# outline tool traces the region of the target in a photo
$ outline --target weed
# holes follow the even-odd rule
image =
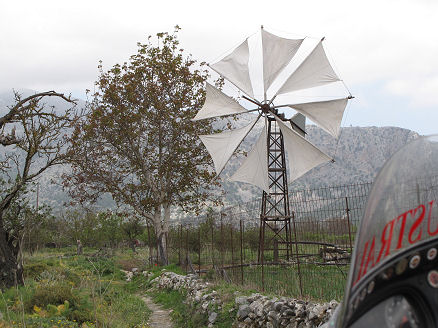
[[[164,308],[173,310],[171,316],[175,324],[179,327],[195,328],[196,327],[205,327],[208,323],[208,319],[206,315],[203,315],[197,312],[188,305],[184,303],[185,298],[184,294],[178,291],[172,290],[165,290],[167,291],[157,292],[151,295],[154,301],[158,303],[163,305]]]

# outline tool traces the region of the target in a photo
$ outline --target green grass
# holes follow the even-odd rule
[[[264,285],[262,282],[262,271],[259,265],[250,266],[248,267],[228,269],[227,274],[235,284],[240,285],[242,289],[252,289],[261,292],[291,297],[311,299],[317,301],[329,301],[333,299],[340,300],[342,299],[349,267],[345,266],[310,264],[301,263],[301,286],[303,293],[301,296],[297,267],[295,264],[287,265],[264,265]],[[212,267],[213,262],[216,266],[236,264],[240,264],[240,250],[234,249],[233,258],[231,252],[227,251],[222,255],[219,250],[208,245],[204,245],[201,254],[201,269],[207,270],[203,277],[210,280],[216,280],[217,277]],[[308,258],[308,261],[321,262],[325,261],[319,256],[320,245],[309,245],[303,244],[299,246],[299,254],[316,254]],[[243,263],[257,263],[257,252],[247,247],[243,251]],[[198,270],[198,253],[191,252],[189,255],[194,265],[194,269]],[[272,249],[271,251],[265,251],[264,259],[265,263],[273,261],[274,257]],[[284,251],[279,253],[281,261],[287,257]],[[171,257],[178,258],[178,252]],[[243,282],[242,284],[241,271],[243,269]],[[294,248],[290,258],[294,258]],[[345,238],[349,236],[343,235],[339,237]],[[185,256],[185,250],[181,253]]]
[[[184,303],[185,299],[185,295],[179,291],[171,290],[165,290],[152,293],[151,296],[156,303],[161,304],[164,308],[173,310],[171,314],[172,319],[176,327],[184,327],[191,328],[202,327],[206,327],[208,323],[208,318],[204,315],[198,313],[191,307]]]
[[[186,328],[184,327],[190,328],[207,327],[208,323],[208,315],[199,313],[193,306],[190,306],[184,302],[186,298],[184,292],[172,290],[165,290],[163,291],[154,292],[150,294],[155,302],[162,305],[164,308],[173,310],[171,314],[172,320],[177,327]],[[224,328],[228,328],[232,326],[236,314],[236,310],[229,312],[234,306],[234,300],[226,302],[221,310],[215,308],[211,310],[219,314],[213,327]],[[222,292],[220,296],[225,296]]]
[[[164,267],[155,266],[150,267],[148,261],[148,249],[139,249],[139,253],[134,253],[130,250],[117,250],[113,257],[91,257],[97,250],[86,249],[88,256],[77,256],[72,248],[43,250],[25,258],[25,286],[4,291],[0,295],[0,311],[4,316],[0,322],[0,328],[11,327],[82,327],[145,327],[150,314],[145,304],[137,295],[148,291],[151,286],[150,281],[161,274],[163,269],[185,275],[184,269],[174,264]],[[230,327],[235,317],[235,307],[234,300],[236,293],[246,295],[256,292],[261,292],[267,295],[280,295],[301,298],[297,266],[266,265],[264,269],[264,286],[262,283],[260,266],[243,267],[243,284],[241,278],[241,268],[236,268],[226,271],[233,283],[229,283],[219,279],[213,269],[203,277],[214,280],[214,289],[218,291],[224,304],[222,310],[212,309],[219,315],[214,327]],[[303,298],[318,301],[340,300],[343,294],[348,267],[343,267],[301,264]],[[159,291],[151,295],[155,301],[167,308],[173,308],[172,316],[178,327],[202,327],[208,324],[208,316],[197,314],[193,308],[184,303],[185,297],[184,292],[168,291]],[[213,259],[219,267],[223,259],[220,252],[217,248],[212,254],[210,247],[204,247],[201,256],[202,269],[209,269]],[[130,270],[135,267],[140,271],[147,270],[153,274],[146,278],[143,274],[135,275],[131,282],[126,282],[124,274],[121,270]],[[234,257],[229,253],[225,253],[223,257],[224,264],[240,263],[240,253],[234,248]],[[257,261],[257,252],[245,247],[244,252],[245,263]],[[197,253],[193,252],[189,254],[197,270]],[[179,253],[174,251],[170,258],[177,258]],[[303,251],[317,251],[308,246]],[[272,254],[267,253],[266,260],[272,259]]]
[[[262,283],[262,271],[261,266],[244,267],[244,281],[242,285],[241,279],[240,268],[235,270],[236,274],[231,276],[236,283],[260,292],[296,298],[300,298],[311,299],[317,301],[329,301],[333,299],[341,300],[343,296],[346,280],[346,275],[348,271],[348,267],[341,267],[343,273],[335,266],[322,266],[307,264],[301,264],[300,268],[301,276],[301,283],[303,294],[302,296],[300,292],[300,284],[297,266],[267,265],[264,268],[264,286]]]
[[[0,319],[0,327],[82,327],[147,327],[147,321],[150,315],[150,311],[142,300],[135,294],[137,291],[127,289],[124,276],[114,258],[77,256],[68,249],[51,250],[39,252],[25,258],[25,286],[9,289],[0,293],[0,311],[3,315],[3,321]]]

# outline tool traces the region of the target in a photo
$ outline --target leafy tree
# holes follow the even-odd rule
[[[88,108],[88,116],[78,124],[72,137],[73,173],[64,180],[73,197],[82,202],[95,200],[104,193],[110,193],[115,201],[120,205],[129,207],[137,215],[147,220],[153,225],[157,239],[158,253],[161,263],[167,263],[165,237],[168,231],[171,208],[178,206],[186,210],[192,210],[207,199],[213,174],[206,165],[210,160],[207,152],[198,139],[197,134],[207,134],[215,132],[210,124],[192,122],[191,120],[203,104],[205,96],[204,83],[208,76],[202,62],[199,66],[191,56],[184,56],[176,35],[180,27],[176,27],[174,34],[164,33],[157,33],[157,44],[153,46],[151,36],[146,44],[138,44],[138,53],[130,57],[129,62],[113,66],[109,71],[105,72],[100,64],[100,75],[96,83],[97,87]]]
[[[97,218],[98,225],[97,234],[98,238],[100,242],[100,246],[115,247],[123,240],[123,229],[122,231],[123,223],[123,217],[119,214],[108,211],[106,212],[98,213]]]
[[[133,252],[136,252],[137,240],[140,236],[145,230],[146,226],[142,223],[140,218],[134,216],[123,222],[121,226],[122,230],[128,239],[128,241]]]
[[[27,187],[12,200],[10,205],[2,216],[4,229],[9,232],[10,236],[15,240],[19,241],[18,245],[17,262],[20,263],[23,261],[22,253],[24,248],[32,252],[39,245],[44,245],[45,243],[50,241],[50,230],[47,225],[48,222],[54,223],[54,218],[51,213],[51,208],[45,205],[40,206],[38,209],[31,205],[28,198]],[[4,188],[8,185],[3,181],[1,187]],[[40,231],[44,229],[44,233]]]
[[[20,213],[20,207],[10,207],[18,197],[25,195],[25,187],[34,181],[49,168],[66,162],[66,135],[76,118],[74,107],[74,101],[62,94],[53,91],[49,91],[22,98],[19,94],[15,94],[15,103],[9,107],[7,113],[0,118],[0,143],[4,151],[0,159],[0,168],[4,185],[0,192],[0,288],[23,283],[23,268],[19,257],[21,242],[20,224],[9,224],[13,221],[11,215],[18,217]],[[59,98],[72,104],[71,108],[61,113],[57,112],[55,108],[46,106],[42,100],[50,97]]]

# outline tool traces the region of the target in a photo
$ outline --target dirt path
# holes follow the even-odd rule
[[[151,328],[170,328],[174,327],[170,319],[170,311],[162,308],[158,305],[154,303],[152,299],[148,296],[142,296],[141,298],[152,312],[148,323]]]

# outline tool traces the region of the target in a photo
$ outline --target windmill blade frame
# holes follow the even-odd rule
[[[273,102],[277,95],[302,89],[309,88],[334,82],[341,81],[333,69],[325,53],[322,43],[324,39],[323,37],[283,83],[269,102],[266,98],[266,92],[284,69],[295,57],[305,38],[299,39],[291,39],[280,37],[267,31],[262,26],[260,34],[263,70],[263,85],[264,99],[260,101],[254,98],[252,82],[250,77],[249,66],[250,51],[248,37],[227,55],[209,66],[213,70],[230,82],[245,94],[242,98],[247,100],[256,105],[256,109],[247,110],[238,102],[210,84],[207,84],[206,102],[193,120],[199,120],[207,118],[221,117],[259,111],[258,120],[261,116],[284,120],[278,112],[279,108],[290,108],[310,119],[323,129],[332,135],[338,137],[343,114],[347,102],[351,97],[304,103],[292,104],[274,105]],[[209,136],[199,136],[212,156],[217,175],[221,174],[226,164],[234,152],[249,132],[246,128],[243,138],[239,133],[240,128],[233,132],[226,132],[215,137]],[[285,126],[279,121],[280,130],[287,145],[299,143],[306,149],[311,149],[315,151],[315,158],[321,158],[314,162],[310,161],[307,168],[300,162],[300,158],[285,151],[299,169],[290,170],[291,182],[318,164],[331,160],[329,156],[317,151],[316,147],[312,145],[295,131]],[[228,140],[232,147],[212,146],[212,139],[217,138],[238,138],[234,141]],[[264,183],[254,182],[253,184],[266,191]],[[241,175],[243,168],[239,168],[232,181]],[[300,134],[304,135],[304,129],[292,124],[292,128],[298,128]],[[220,157],[218,154],[221,148],[226,155]],[[269,57],[274,55],[275,60],[269,62]],[[250,184],[251,179],[242,178],[247,180]],[[245,166],[249,164],[244,160]],[[267,170],[264,175],[268,176]],[[301,139],[296,139],[298,135]],[[297,148],[292,146],[287,148]],[[306,123],[302,122],[302,126]]]
[[[283,245],[283,250],[287,261],[294,253],[294,260],[297,266],[300,290],[302,296],[302,284],[300,272],[300,260],[296,235],[294,245],[292,241],[291,230],[296,231],[294,215],[290,210],[287,175],[286,153],[289,159],[289,175],[291,182],[313,168],[333,159],[304,138],[305,132],[305,116],[309,118],[333,135],[338,135],[343,112],[350,97],[343,99],[333,99],[323,102],[314,102],[294,104],[290,102],[276,106],[272,103],[277,95],[340,81],[329,62],[322,44],[322,38],[311,52],[285,80],[271,99],[267,100],[266,93],[298,51],[304,41],[282,38],[265,31],[262,26],[261,32],[262,44],[263,100],[259,101],[254,98],[253,87],[248,66],[250,53],[247,39],[228,55],[210,67],[250,97],[242,96],[258,107],[259,114],[256,120],[245,127],[212,136],[199,136],[212,157],[217,174],[221,173],[234,152],[259,119],[264,116],[264,127],[255,144],[242,164],[231,177],[230,181],[239,181],[251,184],[263,189],[260,214],[260,237],[258,261],[261,265],[263,278],[265,250],[272,250],[274,255],[274,263],[278,262],[279,244]],[[215,102],[211,99],[214,90],[209,86],[204,113],[210,114],[198,116],[221,117],[242,109],[228,98],[218,92],[220,100]],[[284,113],[279,113],[279,109],[286,107],[294,109],[299,113],[290,119],[286,119]],[[269,238],[274,241],[274,248],[265,247],[265,231],[273,233]],[[220,101],[232,104],[232,108],[221,108]],[[279,57],[278,62],[272,62],[271,56]],[[291,122],[291,127],[287,126],[285,121]],[[294,126],[299,132],[294,131]]]

